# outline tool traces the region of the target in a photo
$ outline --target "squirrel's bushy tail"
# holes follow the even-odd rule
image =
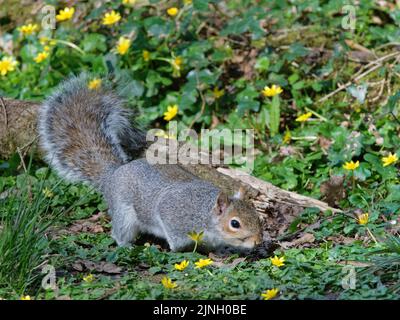
[[[145,136],[142,130],[134,127],[130,123],[132,112],[123,107],[123,101],[109,89],[104,87],[97,89],[88,89],[88,83],[90,79],[88,75],[84,74],[78,77],[73,77],[61,84],[55,92],[44,102],[39,113],[39,129],[41,146],[44,150],[46,159],[51,166],[62,176],[72,181],[85,181],[95,185],[99,185],[104,174],[130,160],[132,156],[138,155],[145,146]]]

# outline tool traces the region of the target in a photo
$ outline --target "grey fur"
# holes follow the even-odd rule
[[[193,244],[187,233],[204,231],[204,243],[211,248],[226,246],[241,248],[252,248],[256,242],[261,242],[262,229],[259,219],[254,209],[239,199],[230,200],[216,187],[210,183],[199,179],[178,165],[150,165],[144,158],[128,162],[131,154],[138,155],[146,145],[143,132],[131,126],[129,119],[131,115],[123,106],[123,101],[107,88],[100,90],[89,90],[87,86],[89,78],[86,74],[64,82],[44,104],[39,114],[39,129],[42,145],[48,162],[60,175],[70,180],[87,182],[97,187],[103,194],[109,206],[109,213],[112,218],[112,235],[119,245],[126,246],[133,242],[139,233],[149,233],[166,240],[173,251],[182,250]],[[230,230],[230,222],[233,218],[241,221],[242,230]]]

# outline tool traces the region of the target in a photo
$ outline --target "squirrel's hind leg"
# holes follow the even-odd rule
[[[133,206],[120,205],[109,214],[112,216],[112,230],[111,234],[119,246],[128,246],[132,244],[136,238],[139,232],[139,222],[137,218],[136,212]]]

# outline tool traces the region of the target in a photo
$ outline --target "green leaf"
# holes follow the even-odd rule
[[[243,115],[245,111],[251,110],[257,112],[259,109],[260,105],[259,101],[254,100],[259,96],[259,92],[251,85],[247,85],[245,89],[238,94],[236,100],[238,104],[237,109],[239,115]]]
[[[255,69],[258,71],[264,72],[268,70],[270,63],[270,59],[269,61],[268,57],[259,57],[261,58],[257,59],[255,66]]]
[[[86,34],[80,44],[80,46],[85,52],[90,53],[98,51],[103,52],[107,50],[106,42],[106,38],[104,35],[95,33],[90,33],[92,34]]]
[[[383,108],[383,111],[387,113],[389,112],[392,113],[397,105],[400,98],[400,91],[398,91],[398,92],[390,97],[387,103]]]
[[[273,136],[279,132],[280,116],[280,101],[279,96],[274,96],[272,100],[272,102],[270,110],[269,125],[271,136]]]

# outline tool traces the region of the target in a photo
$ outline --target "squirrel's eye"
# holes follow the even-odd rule
[[[233,219],[230,221],[231,227],[236,229],[240,228],[240,222],[238,220],[234,219]]]

